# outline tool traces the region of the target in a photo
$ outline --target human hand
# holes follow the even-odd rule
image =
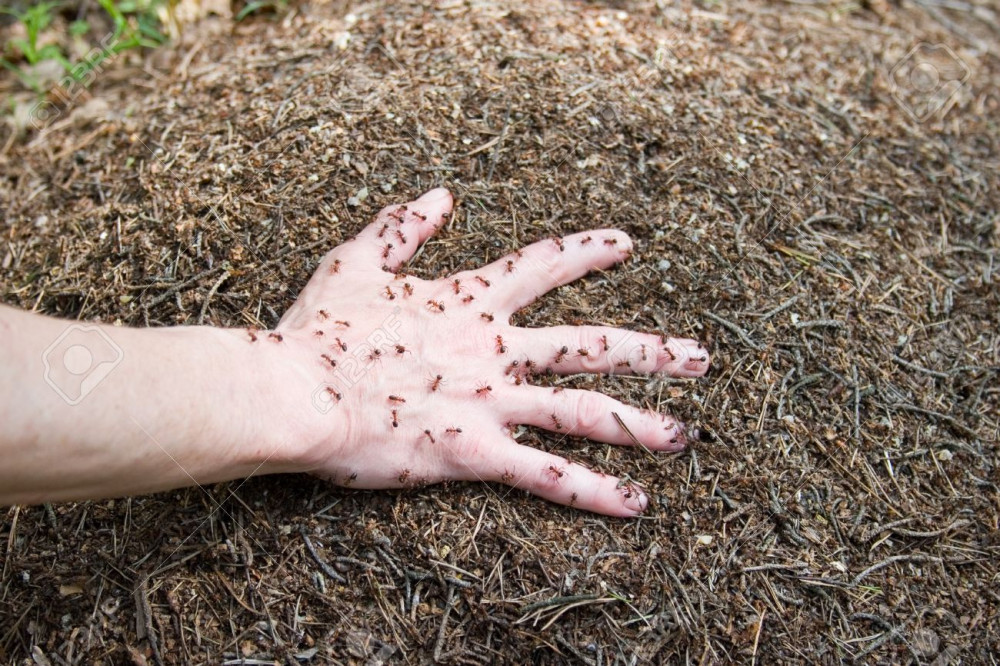
[[[274,332],[248,330],[247,340],[270,359],[280,388],[275,417],[289,427],[284,439],[296,442],[298,467],[344,486],[359,488],[407,487],[452,479],[494,481],[517,487],[550,500],[609,515],[633,516],[647,508],[648,495],[633,484],[516,442],[512,435],[519,424],[538,426],[561,435],[582,436],[613,444],[643,446],[654,451],[678,451],[686,445],[685,426],[672,418],[632,407],[597,392],[533,386],[530,379],[540,373],[662,373],[682,377],[701,377],[709,367],[708,353],[696,340],[669,338],[607,327],[569,326],[529,329],[510,326],[510,316],[550,290],[598,269],[606,269],[629,255],[633,244],[622,231],[596,230],[538,242],[482,268],[428,281],[397,271],[451,214],[452,196],[438,188],[405,205],[387,207],[357,237],[330,251]]]

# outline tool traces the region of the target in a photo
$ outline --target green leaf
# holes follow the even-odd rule
[[[269,0],[252,0],[236,15],[235,20],[239,22],[251,14],[261,9],[271,7],[269,8],[274,8],[274,3]]]
[[[77,20],[70,23],[69,30],[70,34],[76,36],[81,36],[87,33],[90,29],[90,24],[83,20]]]

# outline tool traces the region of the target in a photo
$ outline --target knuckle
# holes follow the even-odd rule
[[[531,262],[536,270],[541,273],[550,275],[557,279],[561,275],[563,263],[563,255],[555,243],[547,242],[543,242],[540,246],[536,246],[535,250],[531,256]]]
[[[606,403],[603,396],[593,392],[585,391],[578,394],[574,410],[573,419],[578,428],[585,433],[593,432],[606,416]]]

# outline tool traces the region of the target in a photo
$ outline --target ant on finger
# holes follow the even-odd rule
[[[553,482],[557,483],[564,477],[566,473],[564,467],[559,467],[553,464],[549,464],[544,470],[544,471],[549,477]]]

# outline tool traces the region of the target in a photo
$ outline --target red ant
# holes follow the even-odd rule
[[[378,238],[382,238],[389,227],[389,223],[384,223],[377,235]]]
[[[491,394],[492,386],[487,384],[480,384],[475,391],[476,395],[479,397],[485,397]]]
[[[431,432],[429,429],[424,429],[424,433],[428,438],[432,444],[437,442],[436,441]]]
[[[530,374],[533,372],[532,368],[534,368],[536,364],[530,359],[526,359],[524,364],[527,373]]]
[[[318,330],[318,329],[314,331],[314,336],[317,337],[322,337],[324,336],[324,332],[322,330]]]
[[[397,410],[393,408],[392,413],[392,426],[397,429],[399,425],[398,418]]]
[[[411,473],[410,469],[403,469],[396,478],[400,484],[405,484],[410,477]]]
[[[501,482],[506,485],[511,485],[514,480],[515,476],[514,471],[505,469],[500,478]]]
[[[609,346],[608,342],[607,335],[602,335],[600,339],[600,343],[601,342],[603,347],[603,351],[606,352],[609,350]]]
[[[399,396],[393,395],[389,395],[388,398],[391,401],[395,403],[405,403],[406,401],[405,399]]]
[[[326,354],[321,354],[321,358],[328,363],[333,367],[336,367],[337,365],[336,361]]]
[[[552,413],[550,416],[552,423],[556,430],[562,430],[563,426],[561,421],[556,414]]]
[[[382,256],[383,259],[387,259],[391,254],[391,252],[394,247],[392,243],[387,243],[383,249]]]
[[[463,432],[461,427],[454,427],[453,428],[449,428],[445,430],[446,434],[453,435],[461,434]]]
[[[441,384],[443,380],[443,376],[439,374],[431,380],[430,386],[430,390],[433,392],[437,391]]]
[[[283,341],[283,335],[279,333],[275,332],[272,332],[268,334],[269,338],[279,343]]]
[[[331,274],[338,274],[340,271],[342,263],[340,259],[335,259],[331,264],[329,270]]]
[[[523,383],[523,379],[522,375],[518,374],[514,376],[514,385],[519,386]]]
[[[641,360],[646,362],[647,358],[646,345],[641,343],[640,347],[641,353]]]
[[[376,348],[367,356],[368,360],[372,362],[379,360],[382,354],[381,350]]]
[[[394,231],[395,235],[397,236],[401,243],[405,245],[407,242],[407,240],[406,236],[398,229]]]
[[[568,354],[569,350],[567,346],[562,346],[558,352],[554,360],[554,363],[558,364],[562,362],[566,355]]]
[[[515,360],[506,368],[504,375],[509,375],[512,373],[516,372],[519,365],[519,361]]]
[[[403,221],[404,214],[407,209],[406,206],[402,206],[394,211],[388,213],[388,216],[391,217],[399,222]]]
[[[440,312],[438,313],[444,312],[445,308],[444,304],[438,301],[434,300],[428,300],[427,303],[428,307],[433,311]]]
[[[491,285],[490,281],[482,277],[477,275],[475,278],[481,284],[485,287],[490,287]]]
[[[506,260],[506,264],[505,273],[510,273],[514,272],[515,268],[514,267],[515,261],[511,259],[507,259],[509,260]]]
[[[465,304],[471,303],[474,299],[474,295],[468,294],[462,298],[462,302]]]
[[[481,318],[488,322],[493,322],[494,320],[494,316],[492,313],[486,312],[481,312],[480,315]]]
[[[329,313],[325,310],[324,309],[320,309],[317,313],[317,317],[322,321],[324,321],[329,317]]]
[[[607,238],[605,239],[604,239],[603,243],[608,246],[613,246],[617,245],[618,241],[617,239],[613,238]]]
[[[461,285],[461,280],[456,278],[452,282],[452,286],[455,294],[459,294],[462,290]]]
[[[252,327],[251,327],[246,329],[246,330],[251,342],[257,342],[258,339],[256,333],[257,335],[258,330]]]
[[[348,488],[358,477],[357,471],[344,478],[343,485]]]
[[[581,245],[585,245],[589,244],[593,240],[591,236],[590,237],[589,235],[581,239]]]
[[[556,245],[559,249],[560,253],[565,251],[565,246],[563,240],[558,238],[553,238],[552,240]]]
[[[569,506],[572,507],[574,506],[578,499],[578,495],[575,491],[571,495]]]
[[[332,387],[327,386],[329,387],[325,387],[325,391],[339,402],[342,398],[342,394],[338,392]]]
[[[338,337],[335,338],[336,344],[339,348],[340,346],[341,351],[346,352],[348,348],[346,344]]]
[[[507,352],[507,348],[504,343],[502,336],[498,335],[496,337],[496,350],[498,354],[503,354]]]
[[[577,350],[577,354],[578,356],[590,359],[591,357],[589,348],[584,347]]]
[[[427,220],[427,216],[421,213],[415,211],[414,210],[413,215],[422,221],[426,221]]]
[[[390,300],[394,300],[396,296],[397,295],[393,292],[389,286],[388,285],[385,289],[385,294],[387,299]]]
[[[345,328],[349,328],[350,326],[350,322],[341,320],[336,320],[335,323],[338,327]]]
[[[616,367],[631,367],[631,362],[627,359],[623,359],[625,360],[619,361],[616,363]]]
[[[413,288],[411,284],[409,283],[404,283],[403,287],[403,291],[406,296],[412,296],[413,292]]]
[[[564,468],[554,465],[550,465],[544,469],[545,473],[550,477],[550,479],[556,483],[566,474]]]
[[[560,386],[561,387],[557,387],[553,388],[553,394],[557,394],[564,391],[565,389],[564,387]]]
[[[395,350],[398,355],[402,355],[408,351],[404,346],[400,344],[396,344],[395,346]]]

